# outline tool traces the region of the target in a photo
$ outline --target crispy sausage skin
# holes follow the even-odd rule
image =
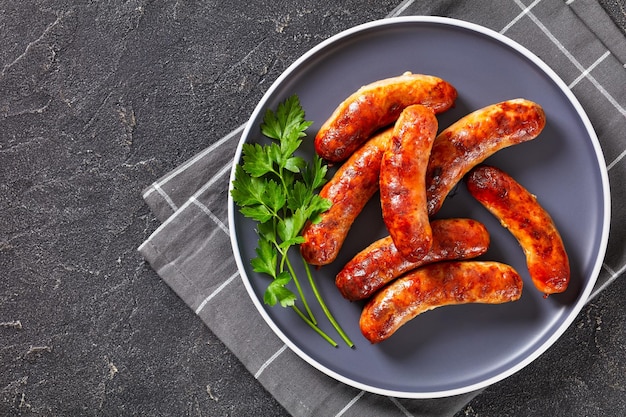
[[[391,145],[383,155],[380,172],[380,194],[383,219],[398,251],[410,261],[416,261],[424,257],[432,245],[432,232],[428,215],[425,182],[425,175],[430,153],[438,128],[438,122],[434,113],[430,108],[420,105],[412,105],[405,108],[395,123]]]
[[[479,166],[472,170],[467,179],[467,186],[470,193],[496,217],[506,229],[508,229],[519,242],[525,255],[530,276],[537,289],[546,295],[564,292],[568,285],[570,277],[570,269],[568,257],[561,237],[549,213],[537,202],[536,197],[506,173],[497,168],[489,166]]]
[[[330,263],[336,258],[352,224],[365,205],[378,190],[381,159],[385,151],[391,143],[392,129],[387,129],[369,140],[340,167],[330,180],[320,191],[320,196],[329,199],[332,203],[331,208],[321,215],[321,221],[317,223],[307,223],[302,233],[305,241],[299,246],[303,258],[312,265],[325,265]]]
[[[315,137],[315,149],[321,157],[331,162],[339,162],[346,159],[376,131],[393,123],[398,117],[404,108],[413,104],[422,104],[432,108],[435,113],[443,112],[452,106],[457,96],[456,89],[449,83],[437,77],[407,72],[402,75],[374,82],[362,87],[342,102],[322,126]]]
[[[478,303],[499,304],[519,299],[522,291],[523,281],[517,272],[508,265],[496,262],[478,261],[451,261],[426,265],[402,276],[382,289],[365,305],[360,318],[360,328],[363,335],[372,343],[378,343],[388,338],[404,324],[424,312],[441,306],[468,303]]]
[[[534,139],[544,128],[546,121],[545,115],[541,106],[531,101],[524,99],[513,99],[488,106],[470,113],[442,131],[436,138],[432,148],[426,176],[428,203],[428,210],[431,217],[439,210],[449,192],[471,168],[480,163],[500,149]]]
[[[472,219],[455,218],[436,220],[431,222],[433,241],[431,249],[423,258],[415,262],[409,261],[398,252],[390,236],[378,240],[359,253],[350,261],[343,268],[336,277],[336,285],[343,297],[351,301],[367,299],[386,284],[408,271],[415,269],[423,265],[440,261],[472,258],[480,255],[487,251],[490,241],[489,233],[482,223]]]

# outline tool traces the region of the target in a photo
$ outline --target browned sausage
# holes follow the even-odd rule
[[[459,219],[434,220],[431,224],[433,240],[432,248],[423,258],[415,262],[409,261],[398,252],[390,236],[378,240],[359,253],[345,265],[336,277],[336,285],[345,299],[353,301],[369,298],[378,290],[386,284],[404,273],[426,264],[440,261],[471,258],[481,255],[488,249],[490,241],[489,233],[482,223],[472,219]]]
[[[523,99],[514,99],[485,107],[467,115],[441,132],[436,138],[431,151],[431,155],[426,176],[428,203],[428,210],[431,217],[438,211],[451,190],[470,169],[501,149],[516,144],[534,139],[544,128],[546,121],[543,109],[537,104],[531,101]]]
[[[416,261],[424,257],[432,245],[432,233],[428,215],[425,182],[425,175],[430,153],[438,128],[437,118],[430,108],[420,105],[412,105],[405,108],[395,124],[391,146],[384,154],[381,162],[380,179],[380,194],[383,219],[398,251],[410,261]]]
[[[414,104],[422,104],[432,108],[437,113],[444,111],[452,106],[457,96],[455,88],[445,81],[437,77],[407,72],[402,75],[378,81],[362,87],[341,103],[320,129],[315,138],[315,149],[322,158],[332,162],[337,162],[345,160],[377,130],[393,123],[405,107]]]
[[[519,242],[525,254],[529,273],[534,285],[546,295],[565,291],[568,285],[570,277],[570,269],[568,257],[561,237],[552,219],[545,209],[539,204],[535,196],[507,174],[498,168],[487,166],[480,166],[471,171],[467,179],[467,185],[471,194],[493,214],[498,218],[502,225],[509,230]]]
[[[329,199],[332,203],[331,208],[321,215],[321,221],[314,224],[310,223],[306,225],[302,233],[305,241],[300,245],[301,253],[306,261],[313,265],[324,265],[330,263],[336,258],[352,224],[365,205],[377,191],[379,187],[380,162],[383,154],[391,142],[392,130],[388,129],[372,138],[347,160],[324,187],[320,191],[320,196]]]
[[[365,305],[360,318],[360,328],[363,335],[372,343],[378,343],[388,338],[404,324],[424,312],[441,306],[468,303],[481,303],[496,304],[517,300],[521,296],[523,281],[517,272],[508,265],[496,262],[464,261],[451,261],[431,264],[421,267],[390,283],[379,292]]]

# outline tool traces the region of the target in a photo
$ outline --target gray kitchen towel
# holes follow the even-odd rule
[[[450,398],[427,400],[399,399],[368,393],[341,383],[321,373],[295,355],[267,326],[249,299],[237,270],[230,245],[226,204],[230,169],[236,146],[243,131],[241,126],[150,186],[143,192],[143,198],[162,224],[138,249],[159,275],[226,345],[258,380],[293,416],[436,416],[453,415],[478,393],[474,392]],[[535,53],[556,71],[583,105],[597,133],[603,150],[612,188],[612,216],[608,250],[592,298],[623,273],[626,267],[625,238],[626,211],[624,183],[626,179],[626,72],[624,65],[624,37],[600,7],[592,1],[535,0],[513,1],[476,0],[460,2],[451,0],[430,2],[403,1],[390,15],[432,15],[452,17],[483,25],[512,38]]]

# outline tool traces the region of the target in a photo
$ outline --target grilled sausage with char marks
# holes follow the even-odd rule
[[[510,231],[520,244],[526,257],[527,266],[531,278],[536,288],[543,292],[546,297],[550,294],[563,292],[567,289],[570,278],[570,269],[568,257],[561,237],[550,215],[538,202],[535,196],[505,172],[497,168],[489,166],[480,166],[471,171],[467,179],[467,186],[470,193],[498,219],[504,227]]]
[[[430,153],[438,128],[438,123],[433,111],[423,105],[413,105],[406,108],[395,123],[391,145],[384,154],[381,162],[380,179],[380,194],[383,219],[398,251],[410,261],[416,261],[424,257],[432,245],[432,232],[428,215],[425,182],[425,175]]]
[[[346,159],[378,130],[394,123],[404,108],[413,104],[421,104],[429,107],[436,113],[443,112],[452,106],[457,96],[457,91],[451,84],[437,77],[407,72],[400,76],[384,79],[364,86],[344,100],[322,126],[315,137],[315,149],[321,157],[331,162],[339,162]]]
[[[440,261],[466,259],[476,257],[486,252],[489,246],[490,238],[488,231],[482,223],[472,219],[455,218],[435,220],[431,223],[433,240],[431,249],[422,259],[412,262],[403,257],[396,248],[390,236],[385,237],[374,242],[348,262],[336,277],[335,282],[343,297],[351,301],[367,299],[386,284],[405,273],[424,265]]]
[[[498,304],[520,299],[523,285],[521,277],[511,266],[497,262],[463,261],[452,261],[431,264],[417,269],[396,280],[385,287],[379,292],[365,305],[360,318],[360,328],[363,335],[372,343],[378,343],[387,339],[403,325],[423,312],[442,306],[469,303],[479,303]]]
[[[312,265],[325,265],[331,263],[337,256],[353,223],[366,204],[379,188],[379,181],[380,165],[383,154],[390,144],[393,130],[388,129],[369,140],[340,167],[332,178],[323,187],[319,193],[321,197],[329,199],[332,203],[330,209],[320,215],[321,219],[318,223],[308,223],[303,230],[302,234],[304,241],[300,246],[300,251],[305,260]]]
[[[544,128],[546,121],[544,112],[540,105],[525,99],[513,99],[485,107],[467,115],[441,132],[437,137],[432,147],[431,154],[426,176],[429,215],[433,216],[440,208],[449,193],[462,177],[474,167],[499,150],[517,144],[534,139]]]

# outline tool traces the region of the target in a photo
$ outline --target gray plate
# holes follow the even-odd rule
[[[275,108],[279,102],[294,93],[299,95],[308,120],[314,120],[303,154],[310,157],[313,152],[312,139],[321,125],[341,101],[364,84],[408,71],[439,76],[453,84],[460,93],[455,108],[438,117],[441,130],[473,110],[507,99],[523,97],[542,104],[547,116],[547,126],[536,140],[501,151],[486,161],[507,171],[534,194],[551,214],[562,234],[571,262],[571,283],[566,293],[544,299],[531,283],[520,247],[507,231],[468,195],[462,183],[448,198],[437,217],[471,217],[483,222],[491,233],[491,249],[479,259],[502,261],[513,266],[524,277],[525,287],[520,301],[502,305],[470,305],[443,307],[418,316],[385,342],[373,346],[360,334],[358,323],[362,303],[351,303],[341,297],[334,285],[334,276],[352,256],[386,232],[381,216],[378,198],[372,200],[354,225],[337,261],[314,272],[322,293],[340,323],[356,344],[356,348],[332,348],[299,319],[292,310],[263,305],[262,298],[268,279],[252,271],[249,261],[255,256],[256,238],[253,223],[243,218],[229,200],[229,215],[233,248],[243,280],[254,303],[273,331],[297,354],[319,370],[347,384],[376,393],[411,398],[433,398],[458,394],[481,388],[502,379],[524,367],[552,345],[571,323],[584,304],[597,278],[607,243],[609,219],[609,189],[605,164],[596,136],[580,104],[553,71],[529,51],[505,37],[482,27],[451,19],[431,17],[407,17],[381,20],[360,26],[337,35],[310,51],[289,67],[273,85],[257,106],[243,135],[235,160],[240,161],[242,142],[260,141],[259,126],[266,108]],[[330,336],[335,334],[319,309],[313,310]],[[298,273],[307,281],[301,268]]]

